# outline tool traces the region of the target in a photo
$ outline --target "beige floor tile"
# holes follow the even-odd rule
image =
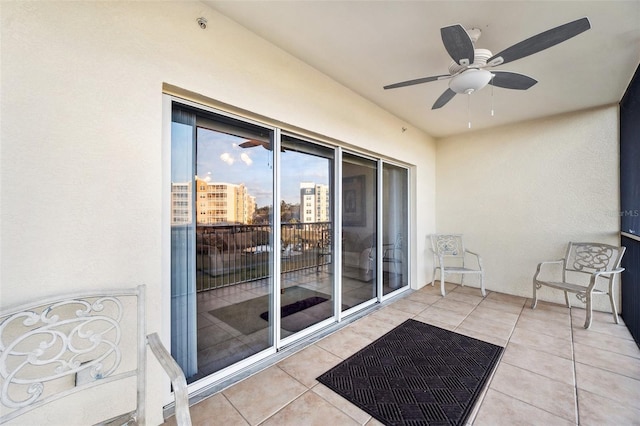
[[[460,287],[446,295],[447,299],[454,300],[460,302],[469,304],[475,306],[479,304],[484,300],[479,290],[475,289],[474,293],[467,293],[461,290],[469,287]]]
[[[343,359],[345,359],[352,355],[372,342],[373,340],[365,337],[348,327],[347,327],[317,342],[316,345]]]
[[[558,313],[563,313],[569,315],[569,308],[567,308],[565,304],[554,303],[538,299],[536,310],[538,309],[548,311],[552,311]],[[531,307],[532,299],[527,299],[524,306]],[[572,305],[576,305],[575,304],[572,299],[571,301]]]
[[[394,309],[392,305],[376,311],[370,315],[370,316],[385,322],[394,326],[394,327],[402,323],[408,319],[413,317],[414,315],[401,310]]]
[[[635,342],[605,334],[592,331],[591,329],[582,329],[574,328],[573,339],[574,342],[620,354],[640,359],[640,350]]]
[[[482,404],[473,424],[475,426],[513,426],[511,425],[526,426],[551,425],[564,426],[575,425],[575,423],[552,414],[546,411],[499,392],[489,389]]]
[[[451,290],[458,293],[462,293],[467,294],[481,298],[482,298],[482,296],[479,283],[473,283],[470,285],[465,284],[464,286],[455,284],[455,287]]]
[[[506,363],[500,363],[489,387],[496,391],[504,393],[529,404],[572,422],[577,422],[575,392],[575,387]]]
[[[223,424],[228,425],[250,425],[239,413],[227,399],[221,394],[216,394],[190,407],[191,420],[193,425],[214,426]],[[173,416],[165,422],[165,425],[175,425],[175,416]]]
[[[446,297],[430,306],[434,308],[445,309],[456,313],[461,314],[467,315],[476,309],[476,305],[474,305],[458,301],[448,297]]]
[[[480,340],[497,345],[503,347],[507,346],[507,339],[498,337],[494,335],[489,334],[479,331],[465,328],[461,326],[454,329],[455,332],[460,334]]]
[[[497,301],[492,299],[486,298],[479,305],[479,307],[490,308],[498,311],[507,312],[519,315],[524,307],[520,304],[510,303],[501,301]]]
[[[634,341],[633,337],[626,326],[625,326],[621,320],[619,324],[614,323],[610,313],[604,318],[598,318],[595,314],[592,322],[591,327],[587,330],[584,329],[584,318],[582,317],[574,318],[573,325],[573,331],[578,333],[587,332],[598,333],[622,339]]]
[[[347,327],[359,334],[373,341],[377,339],[391,330],[396,327],[396,325],[385,322],[373,316],[367,316],[362,318]]]
[[[513,326],[506,323],[496,321],[477,317],[473,311],[459,326],[459,328],[474,330],[478,332],[499,338],[507,342],[513,330]]]
[[[515,325],[518,319],[519,315],[514,313],[500,311],[485,307],[480,304],[474,311],[470,313],[469,317],[476,319],[482,319],[496,322],[500,322],[509,325],[511,328]]]
[[[339,409],[360,424],[364,424],[371,419],[371,415],[362,410],[323,384],[319,383],[311,389],[316,393],[331,404]]]
[[[415,317],[414,320],[429,324],[436,327],[451,331],[455,331],[456,327],[456,325],[454,325],[443,322],[433,319],[429,319],[422,317]]]
[[[573,386],[575,382],[573,364],[571,360],[534,349],[512,342],[510,342],[507,346],[502,358],[502,362],[518,367]]]
[[[308,389],[277,366],[272,366],[242,381],[223,391],[223,395],[227,398],[244,418],[252,425],[258,424],[265,420],[302,394]],[[269,392],[268,389],[277,389],[277,392]],[[268,391],[268,397],[264,393]]]
[[[576,379],[578,390],[585,390],[599,396],[614,400],[624,405],[631,407],[638,407],[638,401],[640,401],[640,381],[595,367],[590,366],[576,362],[575,366],[576,370]]]
[[[576,362],[596,367],[635,379],[640,381],[640,361],[636,358],[611,352],[607,350],[585,345],[578,343],[574,343],[574,355]]]
[[[620,425],[640,425],[640,407],[637,403],[634,407],[625,406],[617,402],[610,399],[604,398],[584,390],[578,390],[578,405],[579,409],[580,425],[587,426]]]
[[[497,292],[490,292],[487,296],[487,300],[499,302],[504,303],[510,303],[516,305],[523,306],[527,299],[523,297],[511,295],[506,294]]]
[[[419,314],[416,318],[418,320],[422,320],[425,322],[436,325],[432,322],[436,322],[446,324],[456,327],[467,317],[467,314],[463,314],[451,311],[452,310],[438,308],[434,305],[433,305],[427,309]]]
[[[529,316],[522,315],[517,322],[517,327],[554,337],[565,339],[569,341],[572,339],[571,330],[565,322],[557,321],[550,319],[536,318]]]
[[[385,426],[383,423],[372,417],[366,424],[366,426]]]
[[[420,290],[413,293],[406,297],[407,299],[427,305],[431,305],[441,299],[443,297],[439,294],[435,294],[426,292]]]
[[[511,336],[510,342],[516,343],[538,350],[569,359],[573,359],[573,351],[571,341],[542,334],[518,327],[517,324]]]
[[[310,426],[343,425],[347,426],[350,425],[356,426],[360,424],[340,410],[329,403],[316,393],[310,391],[305,393],[277,413],[262,424],[265,426],[297,426],[301,425]]]
[[[310,388],[317,384],[316,377],[338,364],[342,361],[342,359],[316,345],[312,345],[304,349],[281,361],[277,364],[280,368],[306,386]]]
[[[564,312],[553,310],[549,310],[538,307],[535,309],[531,309],[528,304],[524,306],[520,317],[539,319],[547,321],[552,321],[559,322],[568,328],[571,324],[571,320],[570,313],[568,309],[564,308]]]
[[[419,313],[428,307],[429,305],[415,301],[410,300],[406,298],[404,298],[394,302],[390,307],[414,315]]]

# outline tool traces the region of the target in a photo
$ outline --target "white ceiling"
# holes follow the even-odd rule
[[[435,137],[442,137],[468,131],[468,116],[475,130],[619,102],[640,61],[640,1],[424,1],[263,1],[211,1],[204,1],[218,11],[388,111]],[[502,89],[489,86],[471,95],[458,95],[441,109],[431,111],[431,106],[448,86],[448,79],[384,91],[384,85],[427,76],[446,74],[451,60],[442,44],[439,28],[458,23],[467,28],[480,28],[483,32],[475,47],[490,49],[494,54],[535,34],[585,16],[590,19],[591,29],[565,42],[533,55],[494,69],[525,74],[539,81],[527,91]],[[494,103],[495,117],[489,114]]]

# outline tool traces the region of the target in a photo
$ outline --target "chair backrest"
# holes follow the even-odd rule
[[[435,255],[439,257],[463,257],[465,253],[463,242],[461,234],[431,234],[432,249]]]
[[[146,364],[146,343],[144,286],[133,288],[62,296],[4,310],[0,314],[0,342],[1,424],[47,404],[55,411],[53,406],[70,407],[63,398],[86,391],[95,407],[84,407],[80,414],[91,417],[95,411],[110,418],[122,412],[112,412],[123,408],[125,414],[133,409],[138,424],[144,424]],[[54,414],[59,420],[74,415],[65,411]],[[131,395],[123,398],[113,398],[114,385],[119,395]],[[117,382],[109,389],[97,386]],[[89,421],[75,418],[78,423]]]
[[[608,270],[612,270],[620,266],[621,260],[626,248],[600,243],[583,242],[579,243],[574,242],[570,242],[567,248],[567,252],[565,258],[565,271],[572,272],[578,272],[588,274]]]

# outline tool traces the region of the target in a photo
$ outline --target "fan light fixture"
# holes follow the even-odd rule
[[[457,94],[470,94],[483,88],[490,82],[494,75],[490,72],[486,70],[473,69],[469,69],[453,77],[449,84],[449,88]]]

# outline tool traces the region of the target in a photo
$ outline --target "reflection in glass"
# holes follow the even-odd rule
[[[281,189],[281,284],[280,288],[281,308],[281,339],[290,336],[334,315],[334,285],[332,272],[333,258],[333,244],[331,236],[333,231],[332,204],[333,149],[327,148],[283,134],[280,157]]]
[[[186,206],[193,220],[187,233],[194,242],[190,252],[172,242],[172,260],[189,257],[183,262],[172,265],[172,291],[179,291],[181,281],[173,278],[173,270],[192,275],[191,282],[198,295],[188,296],[190,308],[181,310],[172,310],[172,324],[181,324],[197,314],[197,332],[195,324],[189,326],[189,347],[179,347],[178,353],[184,352],[197,359],[197,368],[185,372],[190,383],[273,346],[271,305],[273,300],[272,249],[273,151],[273,131],[264,128],[229,118],[199,111],[191,113],[194,118],[190,140],[194,154],[187,161],[196,169],[181,177],[185,182],[173,182],[172,199],[178,199],[177,188],[182,186],[195,187],[191,192],[191,204]],[[174,204],[172,215],[174,229],[178,224],[178,210]],[[171,158],[185,158],[176,145]],[[172,336],[172,344],[182,345],[179,334]],[[182,134],[173,128],[172,141]]]
[[[385,295],[402,287],[408,285],[408,251],[408,173],[407,169],[384,163],[383,168],[383,216],[382,220],[383,232],[382,260],[383,266],[383,294]]]
[[[377,162],[351,154],[344,153],[342,163],[342,293],[343,311],[348,307],[353,307],[376,297],[376,260],[377,194]]]

